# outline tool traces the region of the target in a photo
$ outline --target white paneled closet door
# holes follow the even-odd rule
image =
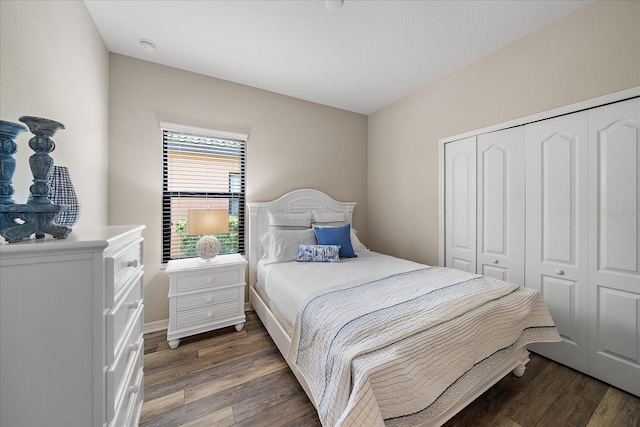
[[[524,128],[520,126],[478,136],[477,147],[477,240],[477,273],[489,276],[524,286],[525,189]]]
[[[590,178],[591,195],[590,208],[590,272],[589,373],[635,395],[640,395],[640,216],[638,211],[640,207],[640,98],[626,101],[594,109],[589,112]]]
[[[445,266],[476,273],[476,136],[445,144],[445,155]]]
[[[562,343],[546,343],[529,346],[530,349],[583,372],[587,372],[588,334],[588,265],[589,261],[588,222],[589,195],[588,186],[588,116],[586,111],[526,125],[526,203],[527,207],[526,226],[526,286],[541,291],[562,339]]]

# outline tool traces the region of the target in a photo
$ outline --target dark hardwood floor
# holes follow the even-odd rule
[[[244,331],[238,332],[232,327],[183,339],[177,349],[171,351],[166,340],[166,330],[145,335],[145,395],[140,426],[217,426],[320,426],[317,413],[254,312],[249,312]],[[522,379],[509,374],[446,424],[446,426],[507,426],[511,427],[556,426],[640,426],[640,399],[543,357],[533,354]]]

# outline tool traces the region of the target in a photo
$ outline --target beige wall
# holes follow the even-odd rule
[[[108,67],[108,52],[83,2],[19,1],[1,1],[0,9],[0,119],[17,122],[20,116],[29,115],[54,119],[64,124],[67,129],[59,131],[54,137],[56,148],[52,155],[56,165],[67,166],[73,179],[81,205],[80,219],[74,228],[107,224]],[[17,138],[16,170],[13,181],[15,191],[14,200],[19,203],[26,203],[33,177],[27,159],[33,152],[27,145],[32,135],[26,131]]]
[[[369,247],[378,251],[431,264],[438,264],[438,153],[438,139],[640,85],[640,1],[599,1],[589,5],[391,105],[371,114],[368,119],[368,185],[367,226]]]
[[[354,213],[354,225],[361,232],[362,240],[366,242],[365,222],[367,158],[367,120],[366,116],[303,101],[265,91],[111,53],[110,61],[109,219],[110,224],[145,224],[145,323],[168,319],[168,281],[160,266],[161,250],[162,134],[158,123],[162,121],[248,134],[247,179],[247,201],[264,201],[274,199],[293,189],[306,187],[322,190],[339,200],[359,202]]]

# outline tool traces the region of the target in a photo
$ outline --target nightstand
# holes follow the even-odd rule
[[[244,308],[245,267],[247,260],[239,254],[218,255],[212,261],[204,262],[199,258],[182,259],[169,261],[165,271],[170,279],[169,300],[170,314],[167,335],[169,346],[173,349],[177,348],[181,338],[224,327],[234,325],[237,331],[241,331],[246,320]]]

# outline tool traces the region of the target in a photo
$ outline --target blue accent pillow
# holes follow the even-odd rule
[[[307,245],[299,244],[298,253],[296,261],[303,262],[340,262],[339,254],[340,246],[334,245]]]
[[[344,226],[334,227],[314,227],[314,231],[319,245],[340,245],[339,255],[340,257],[351,258],[357,257],[352,246],[350,232],[350,224],[345,224]]]

